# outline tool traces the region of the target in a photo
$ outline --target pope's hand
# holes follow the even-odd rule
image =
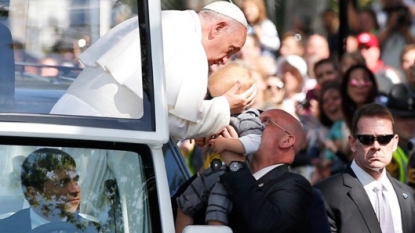
[[[251,107],[254,101],[257,91],[256,85],[254,84],[247,90],[243,93],[237,94],[239,89],[240,89],[241,84],[238,80],[232,87],[229,91],[227,91],[224,95],[227,99],[229,103],[230,107],[231,114],[237,114]]]

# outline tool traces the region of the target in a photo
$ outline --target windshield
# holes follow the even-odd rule
[[[142,122],[140,130],[155,130],[152,123],[153,107],[153,97],[150,62],[151,58],[149,34],[148,8],[145,1],[119,0],[42,0],[38,1],[20,0],[0,0],[0,112],[1,116],[17,113],[22,117],[28,114],[43,114],[38,116],[48,117],[51,113],[65,117],[76,115],[123,119],[136,119],[135,124]],[[73,123],[69,120],[61,120],[60,124],[70,124],[94,126],[80,121]],[[108,119],[100,119],[98,125],[109,127]],[[22,118],[22,121],[45,122],[32,117],[28,119]]]
[[[156,194],[155,185],[148,148],[144,146],[136,151],[71,147],[61,147],[32,145],[28,146],[14,145],[0,145],[0,211],[0,228],[2,232],[48,232],[73,229],[82,230],[89,232],[150,232],[152,223],[158,217],[149,213],[158,209],[157,202],[151,201]],[[148,155],[143,158],[142,153]]]

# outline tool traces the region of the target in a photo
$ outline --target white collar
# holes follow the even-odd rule
[[[386,174],[386,168],[384,168],[381,174],[380,180],[376,180],[359,166],[357,164],[355,160],[354,159],[351,165],[351,168],[360,182],[361,182],[363,186],[369,190],[373,190],[373,189],[378,181],[382,184],[383,188],[389,191],[393,191],[394,190],[392,185],[389,180]]]
[[[258,180],[270,171],[275,168],[284,164],[274,164],[276,165],[272,165],[261,169],[253,174],[253,176],[254,176],[256,180]]]

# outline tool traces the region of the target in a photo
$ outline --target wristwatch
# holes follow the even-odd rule
[[[229,165],[228,167],[229,171],[234,172],[238,171],[239,170],[244,167],[244,162],[238,161],[232,161]]]

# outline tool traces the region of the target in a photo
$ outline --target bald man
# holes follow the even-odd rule
[[[243,162],[245,157],[229,153],[220,154],[231,171],[220,176],[220,180],[225,187],[234,206],[229,218],[229,225],[234,233],[255,232],[285,232],[289,233],[302,232],[306,230],[313,200],[313,190],[309,182],[300,175],[289,172],[288,166],[292,163],[296,154],[300,151],[305,138],[304,132],[300,122],[287,112],[278,109],[274,109],[263,112],[260,117],[265,126],[259,150],[254,154],[249,169],[247,164]],[[322,210],[324,214],[324,205]]]
[[[225,64],[233,54],[240,50],[245,42],[247,31],[247,22],[243,13],[235,4],[225,1],[217,1],[206,6],[198,13],[192,10],[182,11],[162,11],[163,41],[167,104],[170,135],[177,139],[202,137],[216,133],[229,124],[231,114],[247,107],[253,102],[257,90],[254,85],[248,90],[241,94],[236,94],[239,88],[238,83],[229,91],[223,95],[211,100],[203,100],[207,90],[208,66],[215,64]],[[137,51],[141,50],[137,16],[120,24],[111,30],[80,56],[80,60],[86,67],[69,88],[64,96],[56,103],[51,112],[53,114],[86,115],[125,118],[141,118],[143,114],[143,103],[145,96],[142,92],[140,57],[137,57]]]

